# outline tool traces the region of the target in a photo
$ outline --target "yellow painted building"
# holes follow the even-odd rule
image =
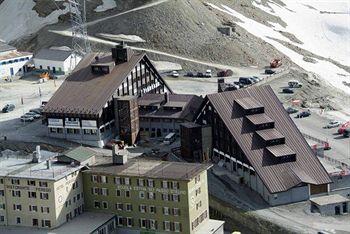
[[[106,156],[99,159],[90,169],[83,172],[83,180],[85,195],[85,207],[87,211],[97,212],[112,213],[116,214],[116,224],[120,233],[186,233],[190,234],[198,232],[200,226],[206,225],[211,228],[205,231],[206,234],[215,233],[222,233],[224,221],[209,220],[207,170],[211,166],[207,164],[200,164],[139,159],[132,159],[119,165],[110,157]],[[210,231],[212,229],[218,232]]]

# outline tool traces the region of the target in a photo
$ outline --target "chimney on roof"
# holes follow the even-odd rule
[[[40,145],[37,145],[36,147],[36,151],[33,152],[33,157],[32,162],[37,163],[39,163],[41,160],[41,154]]]
[[[133,54],[133,50],[128,47],[127,46],[125,42],[124,44],[123,40],[120,44],[121,45],[116,45],[115,48],[112,48],[112,57],[114,60],[116,65],[127,62],[129,61]]]
[[[125,150],[120,150],[118,149],[118,145],[114,144],[112,146],[112,159],[113,165],[125,165],[127,162],[127,151]]]
[[[46,163],[47,169],[51,169],[51,160],[47,160]]]

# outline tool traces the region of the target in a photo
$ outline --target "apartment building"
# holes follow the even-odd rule
[[[83,212],[84,206],[84,198],[82,178],[80,171],[84,166],[91,162],[94,155],[91,150],[84,148],[77,148],[60,155],[49,153],[42,151],[38,148],[34,155],[26,156],[18,156],[2,158],[0,165],[0,224],[2,225],[44,228],[55,228],[69,221]]]
[[[67,77],[65,81],[55,93],[44,108],[43,113],[47,121],[48,136],[58,138],[62,138],[80,143],[99,147],[103,147],[110,139],[123,134],[125,129],[120,126],[118,114],[125,111],[118,109],[118,107],[123,107],[123,99],[118,106],[118,100],[125,96],[131,96],[138,97],[148,93],[159,93],[172,92],[155,68],[145,53],[138,53],[122,45],[112,49],[112,53],[96,53],[87,55],[79,64],[71,75]],[[129,112],[133,114],[134,110]]]
[[[131,159],[118,164],[118,160],[112,159],[119,156],[114,155],[113,157],[104,157],[97,161],[90,169],[83,172],[83,180],[85,195],[85,210],[92,212],[112,213],[116,215],[116,225],[119,233],[223,233],[223,222],[209,219],[207,172],[210,165],[206,164],[195,164],[139,159]],[[208,227],[206,231],[197,232],[201,226]]]

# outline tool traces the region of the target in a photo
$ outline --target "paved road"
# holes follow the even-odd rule
[[[156,54],[165,56],[185,61],[203,65],[220,69],[230,69],[236,74],[239,76],[254,75],[259,75],[262,73],[262,69],[261,69],[254,67],[237,67],[225,64],[215,63],[200,60],[183,56],[173,54],[157,50],[144,48],[140,47],[128,46],[131,48],[135,50],[143,51]],[[91,36],[88,36],[88,40],[95,42],[112,46],[118,45],[119,43]],[[55,33],[64,36],[72,37],[72,32],[68,30],[61,30],[63,31],[55,30],[49,30],[49,32]]]
[[[350,138],[344,138],[340,135],[336,134],[338,128],[328,129],[323,128],[330,120],[315,113],[313,113],[310,117],[299,119],[293,118],[295,115],[291,116],[301,132],[308,134],[321,140],[328,141],[332,149],[328,151],[325,151],[325,155],[336,159],[346,163],[350,165]]]

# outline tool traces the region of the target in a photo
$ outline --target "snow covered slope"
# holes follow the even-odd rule
[[[286,5],[281,5],[271,1],[267,1],[264,5],[260,0],[254,0],[253,5],[259,8],[269,14],[277,16],[286,23],[287,27],[271,22],[269,27],[246,16],[225,5],[218,5],[207,3],[214,9],[233,16],[239,19],[237,23],[239,25],[250,33],[262,39],[273,46],[288,57],[295,63],[306,70],[315,73],[335,87],[349,94],[350,94],[350,87],[343,84],[343,81],[350,82],[350,74],[340,66],[350,66],[350,3],[346,0],[323,1],[305,0],[281,0]],[[297,51],[291,47],[286,45],[287,43],[298,47],[314,54],[313,58],[315,63],[305,61],[302,53]],[[298,41],[293,40],[282,32],[286,32],[290,35],[294,35]],[[330,59],[336,62],[329,61]]]
[[[5,0],[0,6],[0,39],[8,42],[19,38],[23,36],[31,34],[36,32],[46,25],[51,24],[58,22],[58,15],[64,14],[68,11],[68,7],[63,10],[56,10],[46,17],[39,17],[37,12],[32,9],[35,5],[34,1],[30,0]]]

